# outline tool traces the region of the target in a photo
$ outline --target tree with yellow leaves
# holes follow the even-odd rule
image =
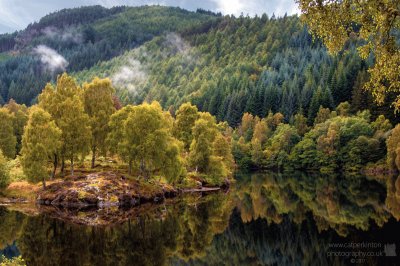
[[[169,181],[173,182],[179,178],[183,173],[182,162],[180,155],[182,143],[172,137],[171,129],[172,125],[172,119],[168,112],[163,112],[158,102],[154,102],[150,104],[146,103],[136,106],[128,106],[123,108],[112,115],[110,122],[110,133],[108,137],[108,142],[117,145],[111,150],[118,154],[129,166],[128,174],[132,174],[134,167],[138,169],[141,176],[143,176],[147,179],[154,174],[160,174],[165,176]]]
[[[92,136],[91,139],[91,147],[92,155],[91,168],[95,168],[96,152],[101,151],[104,153],[106,152],[106,137],[109,130],[108,124],[111,116],[115,111],[113,96],[114,91],[110,79],[102,79],[96,78],[90,83],[83,83],[83,92],[84,108],[87,115],[88,113],[90,123]]]
[[[7,161],[2,152],[0,148],[0,189],[2,189],[8,186],[9,182],[9,170],[8,166]]]
[[[176,113],[176,119],[174,123],[173,129],[173,133],[176,138],[180,140],[184,143],[185,150],[189,150],[193,138],[192,133],[192,129],[195,123],[199,116],[197,107],[192,105],[191,103],[185,103],[181,105]]]
[[[60,139],[62,133],[55,123],[52,119],[50,114],[39,107],[33,106],[30,110],[29,119],[22,138],[22,144],[21,155],[22,153],[21,163],[25,174],[30,182],[35,182],[42,181],[43,187],[46,187],[46,179],[49,175],[47,166],[49,161],[53,158],[54,154],[59,148],[61,144]]]
[[[55,155],[55,168],[57,164],[57,154],[60,153],[62,161],[61,172],[64,173],[64,163],[65,159],[70,159],[71,167],[71,175],[74,175],[74,160],[78,154],[84,154],[88,152],[91,135],[91,130],[89,122],[89,117],[84,111],[82,89],[78,86],[73,78],[65,73],[57,77],[57,83],[55,87],[48,83],[39,97],[39,106],[50,113],[57,126],[62,132],[61,138],[62,144],[60,149]]]
[[[4,156],[8,157],[9,158],[14,158],[16,153],[16,146],[17,140],[15,134],[14,136],[14,131],[13,126],[14,118],[13,114],[9,112],[9,110],[3,107],[4,108],[0,108],[0,119],[1,123],[0,130],[0,148],[3,152]]]
[[[373,55],[375,60],[374,66],[369,69],[370,79],[364,87],[371,91],[375,99],[378,104],[383,104],[385,100],[385,96],[391,92],[400,93],[400,77],[399,73],[400,65],[400,50],[396,35],[400,27],[400,0],[393,0],[389,1],[381,0],[356,1],[348,0],[332,0],[328,1],[314,0],[296,0],[300,7],[301,12],[303,13],[302,17],[314,35],[320,37],[324,42],[331,53],[335,54],[342,50],[348,40],[356,38],[363,40],[363,44],[358,49],[360,55],[364,60]],[[397,111],[400,109],[400,97],[399,95],[394,103]]]

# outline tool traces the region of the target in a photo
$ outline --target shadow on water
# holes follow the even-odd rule
[[[21,254],[29,265],[310,265],[375,264],[395,265],[400,255],[400,244],[397,234],[400,229],[399,216],[399,177],[378,177],[308,174],[299,172],[283,173],[264,172],[260,173],[238,173],[236,185],[228,194],[217,193],[204,196],[193,194],[159,205],[145,205],[136,210],[106,209],[85,211],[42,210],[40,215],[28,215],[0,208],[0,248],[6,256],[11,257]],[[112,225],[97,223],[104,218],[116,220]],[[92,222],[102,226],[89,226]]]

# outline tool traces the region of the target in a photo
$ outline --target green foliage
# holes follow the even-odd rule
[[[193,138],[192,133],[192,129],[195,123],[199,116],[197,107],[192,105],[189,103],[185,103],[181,105],[176,113],[176,117],[173,128],[173,133],[175,137],[184,143],[184,148],[188,151]]]
[[[303,114],[299,113],[294,116],[294,122],[293,124],[296,129],[297,129],[297,134],[298,132],[299,136],[305,136],[303,135],[309,131],[309,128],[307,124],[307,119]]]
[[[400,170],[400,125],[397,125],[391,132],[390,136],[387,140],[387,161],[390,168]]]
[[[357,170],[365,165],[370,162],[375,162],[384,157],[385,153],[384,149],[381,148],[380,143],[378,139],[367,137],[362,135],[357,138],[350,141],[349,142],[343,152],[343,161],[345,170]]]
[[[339,169],[349,172],[359,171],[368,165],[371,166],[385,157],[386,149],[385,142],[392,127],[390,122],[382,114],[375,121],[370,122],[371,113],[367,110],[351,115],[350,111],[351,107],[348,103],[341,103],[336,110],[340,115],[321,106],[316,116],[313,128],[307,125],[307,118],[300,113],[295,115],[290,124],[284,123],[283,116],[279,113],[274,114],[270,112],[267,117],[261,119],[248,113],[243,114],[242,124],[237,127],[233,134],[234,138],[232,151],[237,164],[241,169],[286,168],[317,170],[324,172],[332,172]],[[392,151],[388,159],[389,164],[395,167],[397,141],[395,132],[392,140],[388,139],[388,151]],[[255,132],[250,142],[243,134],[250,129]]]
[[[7,108],[3,107],[1,108],[0,109],[0,119],[1,123],[0,132],[0,148],[3,152],[4,156],[5,156],[11,159],[15,157],[16,153],[16,149],[17,139],[14,133],[13,122],[14,124],[14,116]]]
[[[74,161],[78,154],[87,154],[91,137],[90,120],[88,114],[85,113],[83,101],[83,90],[78,86],[73,78],[65,73],[57,78],[57,83],[55,89],[51,84],[47,84],[41,95],[39,95],[39,106],[49,113],[62,133],[61,138],[62,147],[59,151],[63,160],[66,159],[70,159],[71,163],[71,176],[74,172]]]
[[[292,149],[296,143],[300,141],[300,138],[297,132],[296,128],[287,124],[280,124],[272,136],[268,141],[266,148],[264,152],[267,162],[268,167],[277,167],[281,168],[287,163],[288,157]]]
[[[25,124],[26,125],[28,118],[28,108],[24,105],[17,104],[13,99],[10,99],[8,103],[3,106],[7,109],[13,114],[14,118],[13,125],[14,130],[14,134],[16,137],[17,141],[16,150],[16,154],[20,154],[19,153],[21,149],[22,136],[23,134]]]
[[[158,6],[124,7],[115,7],[108,9],[98,5],[69,9],[64,9],[43,17],[39,22],[31,24],[19,33],[0,35],[0,101],[8,102],[12,98],[20,103],[31,104],[35,103],[35,99],[47,82],[54,80],[57,74],[60,74],[61,69],[56,69],[54,73],[43,68],[40,57],[32,53],[32,49],[40,45],[45,45],[55,50],[65,58],[69,63],[65,70],[70,72],[82,70],[93,66],[102,61],[108,60],[140,45],[166,32],[179,32],[192,27],[206,21],[211,22],[216,19],[216,14],[190,12],[179,8]]]
[[[9,169],[8,163],[1,150],[0,148],[0,189],[6,188],[10,182]]]
[[[139,170],[141,175],[148,178],[157,173],[164,175],[170,182],[177,181],[183,175],[182,160],[180,156],[182,146],[180,142],[172,137],[171,131],[172,125],[172,119],[168,113],[162,111],[161,106],[156,102],[149,104],[145,103],[137,106],[128,106],[123,108],[112,115],[109,126],[111,130],[107,140],[111,145],[115,145],[114,151],[122,157],[129,165],[129,173],[132,174],[132,166]]]
[[[355,48],[349,53],[331,57],[318,41],[313,43],[307,30],[296,16],[274,19],[255,17],[243,17],[237,18],[227,16],[186,30],[178,34],[168,34],[159,36],[139,48],[130,51],[109,61],[102,62],[91,68],[76,74],[79,80],[89,80],[96,76],[116,78],[125,69],[141,73],[141,78],[136,78],[115,84],[116,90],[122,102],[139,104],[145,101],[157,100],[165,109],[171,106],[175,108],[188,101],[197,106],[200,111],[208,111],[220,121],[227,121],[230,125],[235,127],[239,125],[243,114],[247,112],[259,117],[265,117],[269,111],[282,113],[286,121],[293,115],[303,110],[305,114],[311,114],[311,125],[320,106],[333,109],[337,103],[351,100],[352,90],[358,73],[363,67],[363,61],[356,55]]]
[[[22,148],[21,152],[22,154],[21,163],[25,174],[30,182],[35,183],[39,181],[43,181],[43,185],[45,188],[45,180],[49,177],[47,166],[48,162],[52,159],[54,155],[61,146],[60,140],[62,132],[56,125],[52,119],[50,114],[39,107],[35,106],[30,109],[29,119],[22,140]]]
[[[247,169],[252,167],[252,156],[251,152],[252,152],[251,148],[250,143],[246,143],[246,142],[243,137],[240,137],[238,141],[234,141],[232,151],[235,161],[239,168],[243,169]],[[261,155],[257,157],[261,158]]]
[[[337,115],[342,116],[349,116],[350,114],[351,107],[349,103],[349,102],[345,101],[347,102],[343,102],[339,104],[336,108]]]
[[[305,138],[295,146],[290,156],[291,162],[296,168],[309,169],[320,169],[323,171],[332,171],[336,169],[352,170],[356,170],[364,166],[369,162],[375,162],[384,156],[380,143],[378,139],[373,138],[374,132],[370,122],[361,117],[349,117],[340,116],[331,118],[322,123],[316,124],[314,128],[303,137]]]
[[[208,113],[201,113],[200,117],[195,123],[192,129],[193,135],[193,140],[190,146],[189,163],[190,166],[197,171],[203,172],[207,172],[211,166],[211,162],[210,159],[213,153],[212,144],[217,134],[217,129],[215,117],[213,117]]]
[[[92,82],[83,84],[83,99],[85,112],[89,117],[89,124],[91,128],[92,138],[91,136],[92,163],[92,169],[95,163],[96,152],[101,151],[104,155],[106,152],[106,145],[105,141],[109,128],[108,124],[111,116],[115,111],[114,103],[112,97],[114,90],[109,79],[101,79],[95,78]]]
[[[372,93],[378,103],[382,104],[390,92],[394,92],[398,93],[400,90],[400,79],[398,74],[398,70],[400,66],[400,52],[397,33],[400,27],[399,18],[399,0],[389,1],[372,0],[370,1],[341,1],[297,0],[303,14],[303,18],[309,27],[312,33],[319,37],[323,40],[330,52],[337,53],[345,47],[349,40],[357,38],[361,40],[358,52],[363,59],[366,59],[373,54],[375,65],[369,69],[370,79],[366,86]],[[400,104],[400,99],[398,95],[394,103],[397,111]]]

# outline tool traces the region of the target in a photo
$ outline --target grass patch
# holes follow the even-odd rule
[[[10,198],[21,198],[25,199],[29,201],[35,201],[37,193],[41,187],[41,183],[35,184],[31,184],[25,181],[17,181],[19,182],[14,182],[9,185],[2,193],[5,197]]]

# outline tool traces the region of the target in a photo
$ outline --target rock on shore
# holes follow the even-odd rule
[[[102,172],[89,174],[85,176],[71,177],[54,183],[39,191],[37,201],[40,204],[67,207],[78,207],[95,206],[100,207],[123,206],[135,206],[147,202],[159,202],[167,198],[175,197],[178,193],[172,186],[154,181],[151,183],[129,179],[122,175],[114,172]]]

